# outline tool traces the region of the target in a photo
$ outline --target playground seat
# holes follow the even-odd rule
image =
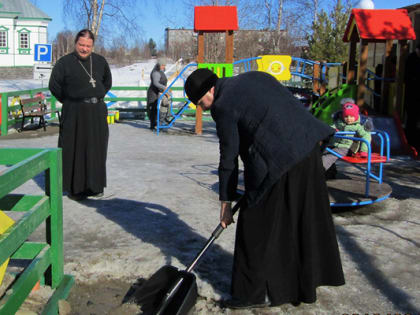
[[[361,157],[359,152],[352,156],[343,156],[341,159],[349,163],[354,163],[365,164],[369,162],[368,157]],[[383,163],[387,162],[387,157],[385,156],[383,156],[377,153],[371,153],[371,158],[370,163]]]

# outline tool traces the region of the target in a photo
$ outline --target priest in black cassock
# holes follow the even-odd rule
[[[236,309],[279,305],[285,303],[297,304],[301,302],[312,303],[316,301],[316,287],[325,285],[336,286],[345,284],[321,158],[319,143],[334,134],[334,130],[311,115],[293,95],[272,76],[266,73],[251,71],[233,77],[220,79],[208,69],[198,69],[189,76],[185,84],[185,91],[191,101],[206,110],[210,110],[216,126],[220,149],[219,176],[220,221],[223,228],[232,223],[231,202],[235,199],[238,180],[238,156],[242,159],[244,167],[245,203],[240,209],[236,232],[231,289],[232,298],[224,302],[224,306]]]
[[[89,197],[95,198],[102,197],[106,183],[106,164],[108,140],[109,134],[107,120],[107,108],[103,98],[112,86],[112,78],[109,66],[105,58],[92,52],[94,41],[94,35],[90,30],[84,29],[77,34],[75,40],[75,51],[59,59],[53,68],[49,83],[50,92],[63,104],[58,144],[62,148],[63,164],[63,190],[67,192],[72,199],[79,200]]]

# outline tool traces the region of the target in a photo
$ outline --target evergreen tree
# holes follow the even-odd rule
[[[151,56],[155,56],[157,55],[156,44],[152,38],[150,38],[148,44],[148,45],[150,52]]]
[[[334,7],[329,14],[324,9],[318,14],[317,19],[312,26],[312,33],[308,40],[309,46],[307,57],[311,60],[333,62],[345,62],[348,58],[348,43],[343,42],[343,36],[350,13],[351,7],[349,3],[345,6],[341,5],[341,0],[337,0]]]

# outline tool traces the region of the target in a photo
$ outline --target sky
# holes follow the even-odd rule
[[[160,45],[163,45],[164,37],[164,32],[166,27],[173,28],[187,27],[192,29],[193,25],[193,21],[189,22],[187,19],[187,15],[181,15],[184,7],[183,0],[157,0],[146,1],[134,0],[137,4],[136,13],[138,17],[143,39],[148,40],[151,38]],[[63,18],[63,0],[31,0],[35,5],[53,19],[48,26],[49,41],[55,38],[57,33],[66,29],[70,29],[74,30],[71,25],[66,25],[66,24]],[[189,15],[192,17],[193,12]]]
[[[164,31],[166,27],[173,28],[179,28],[183,27],[188,28],[193,28],[193,12],[184,12],[184,0],[144,1],[136,0],[138,4],[136,9],[139,13],[138,15],[141,20],[139,23],[142,28],[142,38],[147,41],[151,38],[160,46],[163,46],[164,36]],[[57,33],[66,29],[66,26],[63,20],[62,4],[64,0],[34,0],[33,2],[44,12],[52,18],[51,22],[48,29],[49,37],[49,42],[53,39]],[[420,0],[373,0],[376,9],[393,9],[415,4],[420,2]],[[68,24],[67,28],[72,28]]]

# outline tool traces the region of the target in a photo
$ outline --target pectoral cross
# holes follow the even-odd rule
[[[89,83],[91,83],[92,87],[94,87],[95,89],[96,85],[96,80],[94,80],[91,76],[91,80],[90,78]]]

